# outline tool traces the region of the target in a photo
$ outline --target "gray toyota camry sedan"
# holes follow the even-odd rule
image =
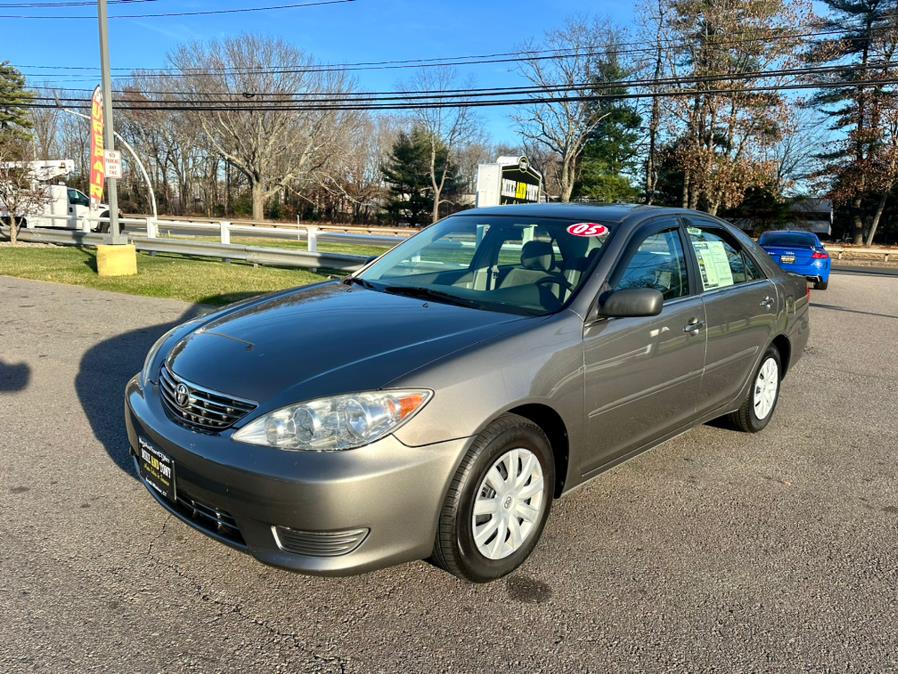
[[[716,218],[693,211],[635,206],[523,205],[465,211],[432,225],[347,278],[251,299],[176,327],[152,346],[142,371],[128,383],[125,400],[128,435],[139,475],[158,503],[187,524],[266,563],[313,574],[347,575],[424,557],[461,578],[482,583],[509,573],[525,560],[539,540],[553,500],[600,473],[702,422],[725,416],[741,431],[761,431],[774,415],[782,379],[802,353],[809,334],[806,280],[785,274],[744,233]]]

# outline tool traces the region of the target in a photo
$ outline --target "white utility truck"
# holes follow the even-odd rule
[[[76,229],[83,231],[108,231],[109,222],[98,223],[87,219],[91,214],[89,197],[79,190],[68,186],[60,182],[53,185],[50,181],[62,179],[74,170],[74,162],[70,160],[47,160],[27,162],[12,162],[0,164],[2,168],[28,169],[36,186],[41,184],[46,192],[46,200],[33,212],[15,214],[22,222],[22,226],[30,228],[37,227]],[[99,204],[98,209],[93,213],[93,217],[109,218],[108,204]],[[9,214],[6,205],[0,202],[0,218],[8,222]]]

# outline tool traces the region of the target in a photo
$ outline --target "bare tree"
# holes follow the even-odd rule
[[[576,88],[582,88],[593,81],[595,56],[607,41],[612,29],[606,24],[580,19],[570,19],[563,29],[548,32],[542,48],[556,51],[558,58],[546,59],[534,58],[523,63],[520,72],[535,86],[541,89],[531,97],[547,101],[528,106],[524,113],[514,116],[524,140],[542,146],[557,155],[559,160],[559,196],[562,201],[569,201],[579,174],[581,156],[590,135],[607,114],[600,114],[590,101],[576,100],[579,93]],[[535,49],[535,45],[528,45],[527,49]]]
[[[329,152],[339,138],[341,123],[350,113],[333,110],[234,109],[249,103],[269,104],[273,101],[288,103],[296,96],[316,97],[323,94],[338,98],[351,90],[343,72],[314,68],[313,60],[283,41],[248,35],[208,43],[196,43],[179,48],[171,58],[173,65],[181,70],[185,98],[214,101],[228,100],[227,105],[213,104],[216,110],[194,112],[212,147],[248,180],[252,194],[253,219],[263,219],[265,204],[273,195],[314,182],[314,174],[329,161]]]
[[[872,173],[872,187],[874,191],[880,193],[865,242],[867,246],[872,246],[879,225],[888,200],[898,182],[898,105],[892,95],[882,107],[879,117],[879,125],[880,141],[877,146],[872,160],[876,168]]]
[[[90,136],[89,121],[73,115],[63,114],[59,121],[60,138],[59,143],[59,148],[63,158],[73,160],[75,167],[75,175],[67,179],[68,184],[77,187],[83,191],[87,191],[89,180],[89,164]]]
[[[375,118],[366,116],[359,119],[359,123],[349,130],[347,136],[348,148],[336,158],[335,165],[329,172],[329,182],[333,182],[350,205],[352,221],[357,222],[369,219],[372,213],[376,211],[384,194],[384,188],[381,171],[398,132],[398,121],[392,117]]]
[[[780,196],[793,191],[811,177],[819,166],[820,136],[819,129],[822,121],[813,109],[798,107],[789,110],[780,128],[780,137],[777,143],[767,148],[762,158],[766,162],[770,162],[775,169],[774,180],[772,184],[773,191]]]
[[[9,227],[9,236],[11,244],[16,246],[18,233],[28,214],[41,210],[49,201],[49,195],[45,186],[37,182],[28,162],[22,159],[25,153],[24,143],[13,142],[0,144],[0,214],[0,220]]]
[[[543,192],[547,198],[561,194],[560,175],[561,157],[554,151],[542,144],[526,140],[523,145],[523,152],[530,162],[530,165],[542,174],[543,184]]]
[[[61,158],[57,156],[59,152],[59,129],[61,112],[56,108],[33,108],[29,111],[31,123],[32,147],[32,155],[35,159],[46,160]],[[48,92],[44,89],[40,95],[47,96]]]
[[[678,140],[674,155],[678,168],[683,170],[682,207],[703,208],[713,215],[721,208],[732,208],[739,205],[749,187],[770,186],[775,180],[776,165],[764,159],[770,148],[781,140],[789,119],[790,104],[777,88],[787,77],[746,78],[744,74],[786,67],[797,63],[800,40],[795,36],[794,26],[806,24],[809,8],[805,0],[775,0],[753,3],[708,3],[701,0],[666,0],[673,41],[669,47],[671,75],[687,77],[679,96],[672,99],[674,133]],[[758,86],[769,86],[769,91],[757,91]],[[731,35],[740,35],[740,40],[733,40]]]
[[[453,172],[457,170],[457,156],[461,147],[473,140],[477,132],[476,122],[469,107],[424,107],[414,110],[411,115],[414,123],[426,133],[430,142],[429,168],[433,197],[432,223],[439,219],[440,205],[447,202],[443,197],[444,189]],[[451,68],[433,68],[419,71],[410,88],[415,91],[437,93],[460,88],[457,76]]]
[[[455,162],[462,186],[462,199],[458,205],[474,205],[476,198],[476,185],[478,165],[492,162],[501,154],[481,140],[477,140],[468,143],[458,148]]]
[[[646,43],[651,45],[651,58],[646,60],[640,69],[656,83],[666,72],[667,44],[669,40],[667,36],[668,28],[667,18],[668,10],[666,0],[644,0],[640,14],[643,19],[642,32]],[[662,96],[663,88],[658,84],[649,85],[651,95],[648,113],[647,138],[644,184],[645,202],[651,206],[655,198],[659,177],[659,165],[662,125],[664,111],[662,107]]]
[[[163,205],[169,213],[180,214],[193,212],[192,196],[197,191],[196,184],[202,181],[208,169],[210,146],[195,114],[188,111],[170,111],[129,109],[123,110],[119,118],[119,130],[146,159],[153,177],[154,190],[160,194]],[[171,102],[177,98],[170,94],[158,94],[153,92],[170,88],[170,79],[162,78],[149,73],[137,72],[132,75],[132,81],[124,87],[128,98],[143,103],[160,103]]]

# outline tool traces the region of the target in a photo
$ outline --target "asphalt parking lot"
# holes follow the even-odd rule
[[[441,672],[798,670],[879,671],[898,668],[898,277],[835,274],[827,292],[813,292],[812,337],[803,359],[785,380],[777,415],[764,433],[752,437],[711,425],[700,427],[606,474],[556,503],[541,543],[528,563],[508,579],[480,587],[466,584],[422,562],[346,579],[310,578],[266,567],[193,531],[160,509],[130,472],[120,392],[158,334],[197,310],[187,304],[0,277],[0,671],[147,671]]]

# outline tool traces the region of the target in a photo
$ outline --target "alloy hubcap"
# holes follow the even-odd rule
[[[529,538],[540,520],[545,506],[543,495],[544,482],[542,468],[538,458],[529,449],[520,448],[507,451],[491,466],[478,488],[472,516],[472,529],[477,550],[486,558],[496,560],[505,558],[520,549]]]
[[[754,386],[753,403],[755,415],[759,420],[763,420],[770,414],[776,400],[779,383],[778,368],[776,361],[772,358],[768,358],[762,365],[757,376]]]

